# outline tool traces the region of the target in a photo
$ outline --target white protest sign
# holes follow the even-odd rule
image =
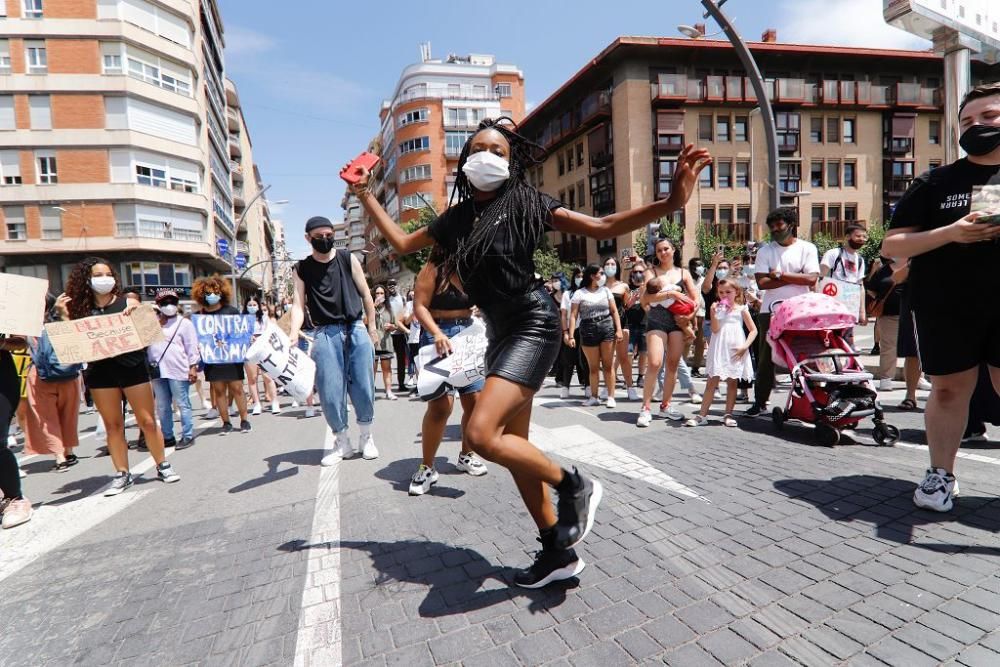
[[[158,318],[151,305],[140,305],[128,315],[121,313],[94,316],[68,321],[52,322],[44,325],[60,363],[67,364],[97,361],[142,349],[163,338]]]
[[[862,285],[845,281],[830,277],[820,279],[819,292],[826,295],[834,298],[841,302],[849,311],[857,317],[861,311],[861,305],[863,301],[863,290]]]
[[[269,322],[267,328],[248,349],[246,353],[246,361],[259,365],[276,384],[280,388],[284,388],[298,401],[304,403],[314,388],[316,367],[312,359],[298,348],[291,345],[289,339],[273,322]]]
[[[485,378],[485,353],[488,345],[485,326],[481,321],[475,319],[473,324],[451,338],[452,354],[443,357],[438,354],[435,345],[422,346],[419,351],[420,374],[418,380],[418,392],[422,400],[427,401],[433,400],[445,394],[453,388],[462,388]]]
[[[8,273],[0,273],[0,333],[31,336],[41,335],[44,319],[45,299],[48,288],[48,280]]]

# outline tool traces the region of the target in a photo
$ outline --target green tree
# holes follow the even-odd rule
[[[868,226],[868,240],[859,252],[864,258],[867,266],[871,267],[880,256],[881,246],[886,234],[886,226],[881,220],[873,219]]]
[[[816,247],[820,258],[829,250],[840,246],[841,241],[835,238],[831,235],[824,232],[813,234],[811,241]]]
[[[533,258],[535,266],[535,271],[545,279],[555,274],[562,273],[567,279],[571,278],[574,265],[571,263],[563,262],[559,257],[557,252],[551,245],[548,235],[546,233],[543,237],[541,242],[534,252]]]
[[[414,274],[418,274],[423,267],[428,261],[430,253],[430,248],[428,247],[400,258],[401,263]],[[415,220],[401,224],[403,231],[409,234],[421,228],[428,226],[438,215],[429,207],[425,207],[420,210],[419,217]]]
[[[737,239],[730,237],[728,233],[714,231],[710,226],[703,222],[699,222],[696,231],[696,244],[701,258],[708,263],[719,247],[723,247],[725,257],[730,260],[741,258],[746,250],[746,244]]]
[[[659,236],[668,238],[679,248],[683,247],[684,237],[684,226],[668,217],[659,218]],[[638,257],[645,257],[653,251],[648,246],[647,231],[644,229],[637,233],[633,246]]]

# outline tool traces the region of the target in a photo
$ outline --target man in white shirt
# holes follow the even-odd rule
[[[845,232],[845,241],[841,247],[831,249],[824,254],[820,263],[820,274],[821,278],[831,277],[852,284],[861,285],[865,278],[867,269],[864,258],[860,255],[859,251],[868,241],[867,229],[858,223],[847,225]],[[867,316],[863,297],[860,301],[858,317],[859,324],[863,326],[867,324]],[[847,339],[853,346],[853,328],[848,332]]]
[[[783,206],[771,212],[765,220],[773,240],[758,250],[755,266],[755,276],[758,287],[764,292],[761,310],[758,320],[758,364],[755,381],[755,402],[744,414],[749,417],[755,417],[765,410],[775,379],[771,350],[767,337],[773,304],[812,291],[816,285],[820,271],[817,248],[811,243],[796,238],[795,233],[798,223],[797,209]]]

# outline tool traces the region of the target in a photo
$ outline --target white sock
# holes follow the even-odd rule
[[[359,428],[361,437],[363,438],[371,435],[371,428],[372,424],[370,423],[364,424],[358,423]]]

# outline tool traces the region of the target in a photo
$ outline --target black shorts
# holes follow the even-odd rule
[[[206,364],[204,372],[206,381],[211,382],[227,382],[240,381],[244,380],[245,376],[244,364],[240,363],[236,364]]]
[[[89,363],[83,375],[85,384],[90,390],[105,389],[122,389],[150,382],[148,367],[144,364],[126,365],[119,363],[113,359],[107,359]]]
[[[949,308],[946,316],[941,309],[914,304],[912,314],[917,349],[923,371],[929,375],[950,375],[979,367],[983,363],[1000,369],[1000,314],[993,305],[985,301],[978,307]],[[901,318],[901,332],[903,327]]]
[[[562,344],[562,333],[559,309],[544,289],[537,289],[521,297],[508,300],[496,305],[480,309],[487,326],[488,347],[485,356],[487,377],[498,376],[538,391],[560,352]]]
[[[664,307],[655,306],[650,308],[648,312],[646,324],[646,332],[661,331],[668,334],[677,331],[681,331],[675,320],[674,314]]]
[[[583,346],[590,347],[598,346],[604,342],[615,342],[615,332],[613,320],[609,314],[603,318],[589,321],[581,321],[580,329],[581,333],[581,341]]]
[[[897,343],[897,356],[901,358],[908,358],[919,357],[914,329],[912,313],[909,302],[905,294],[900,301],[900,308]]]

